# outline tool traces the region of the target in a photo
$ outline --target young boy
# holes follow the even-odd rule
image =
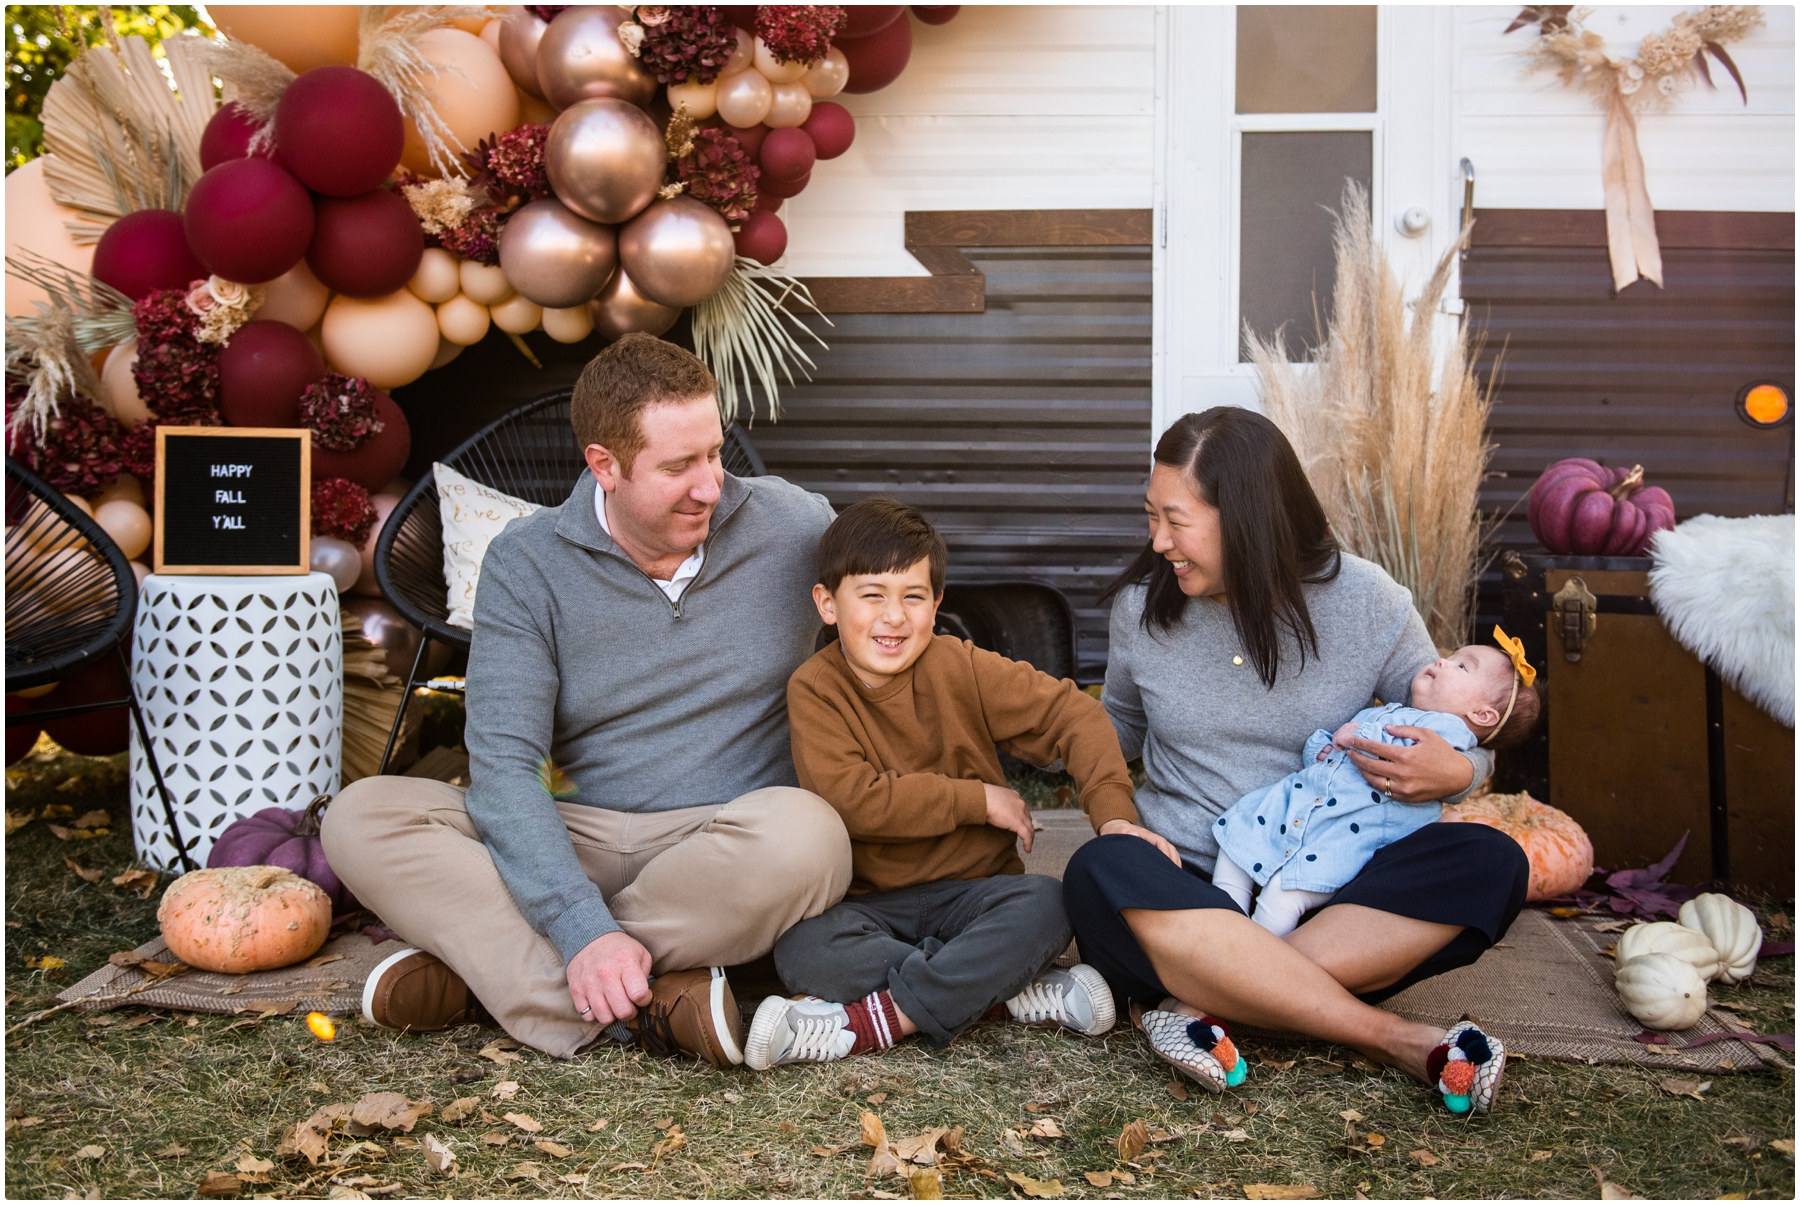
[[[922,1032],[941,1047],[1003,1000],[1013,1019],[1100,1035],[1115,1022],[1114,1002],[1101,975],[1085,965],[1045,971],[1071,940],[1058,879],[1024,873],[1014,837],[1030,850],[1034,831],[1026,803],[1005,785],[995,743],[1043,763],[1060,757],[1079,784],[1081,803],[1096,828],[1109,821],[1136,822],[1132,788],[1113,728],[1099,702],[1069,683],[932,630],[944,583],[946,544],[918,509],[874,498],[849,506],[820,539],[814,602],[840,638],[801,665],[787,685],[792,751],[799,780],[840,812],[852,842],[853,882],[844,902],[787,930],[774,949],[777,971],[800,998],[768,997],[758,1009],[746,1041],[745,1063],[758,1071],[790,1062],[824,1062],[888,1047],[907,1034]]]

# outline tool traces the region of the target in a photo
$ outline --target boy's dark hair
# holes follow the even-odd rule
[[[846,576],[896,573],[928,558],[933,596],[943,595],[947,550],[944,539],[917,508],[884,497],[858,501],[841,512],[820,538],[817,554],[818,579],[828,591],[834,592]]]
[[[1521,682],[1511,713],[1500,727],[1481,742],[1486,748],[1497,750],[1517,746],[1530,737],[1537,726],[1542,714],[1542,697],[1539,685],[1526,686]],[[1504,695],[1500,705],[1504,708]]]
[[[644,333],[628,333],[604,349],[585,366],[571,393],[571,422],[579,446],[599,444],[611,452],[622,474],[629,479],[635,459],[645,444],[641,414],[649,406],[716,396],[717,383],[706,365],[691,353],[671,343]]]

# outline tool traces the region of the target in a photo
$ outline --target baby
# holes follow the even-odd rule
[[[1212,881],[1249,914],[1253,889],[1260,886],[1252,919],[1280,937],[1292,931],[1306,912],[1321,905],[1359,873],[1376,851],[1441,818],[1441,802],[1402,803],[1373,788],[1343,750],[1352,736],[1404,746],[1413,741],[1388,734],[1388,726],[1416,726],[1436,732],[1458,750],[1515,745],[1531,733],[1541,711],[1533,683],[1537,672],[1524,658],[1522,646],[1496,626],[1495,637],[1506,651],[1487,646],[1468,645],[1422,669],[1410,683],[1410,706],[1395,703],[1363,710],[1333,733],[1318,729],[1305,741],[1300,772],[1242,798],[1218,819],[1214,830],[1220,849]]]

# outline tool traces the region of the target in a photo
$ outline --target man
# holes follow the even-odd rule
[[[479,576],[467,681],[468,792],[424,779],[380,776],[347,786],[329,810],[321,839],[339,877],[409,944],[370,973],[363,1012],[375,1024],[421,1031],[492,1016],[510,1035],[548,1054],[571,1057],[607,1031],[659,1050],[674,1046],[719,1065],[742,1061],[741,1020],[721,967],[761,958],[788,927],[837,903],[850,883],[850,844],[836,812],[795,783],[785,707],[786,678],[813,650],[820,624],[809,597],[818,538],[834,516],[825,500],[777,478],[739,479],[723,473],[715,380],[698,358],[657,338],[628,334],[587,364],[573,392],[572,422],[589,467],[565,503],[512,522],[489,548]]]

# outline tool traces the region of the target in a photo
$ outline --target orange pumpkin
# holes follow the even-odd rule
[[[313,955],[324,943],[333,917],[330,898],[319,886],[277,866],[203,868],[182,876],[166,890],[157,914],[165,943],[177,958],[194,967],[222,973],[241,973],[285,967]]]
[[[1507,833],[1524,849],[1530,864],[1528,902],[1563,897],[1581,886],[1593,872],[1593,847],[1586,833],[1571,816],[1524,793],[1480,795],[1443,810],[1443,821],[1480,823]]]

